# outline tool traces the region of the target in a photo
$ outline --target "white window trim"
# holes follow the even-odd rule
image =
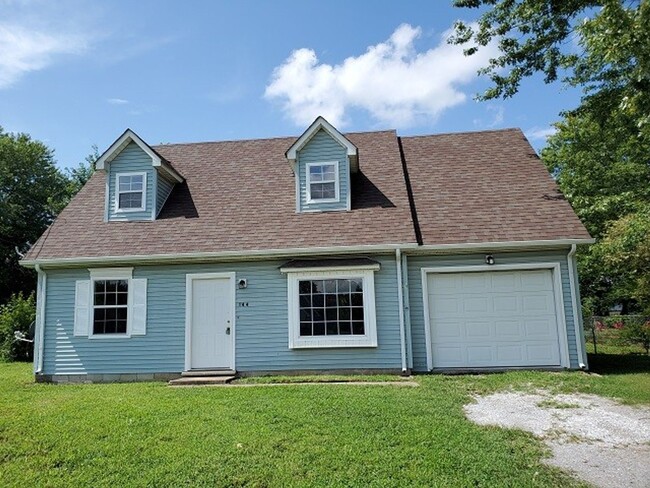
[[[306,175],[306,203],[309,204],[332,203],[337,203],[340,201],[339,163],[338,161],[326,161],[322,162],[316,162],[306,163],[305,167]],[[311,187],[310,168],[316,166],[323,166],[326,165],[333,165],[335,172],[334,182],[335,186],[335,198],[319,199],[313,199],[311,196]],[[312,182],[315,183],[330,183],[330,181],[326,181],[324,182]]]
[[[131,337],[132,301],[133,294],[131,281],[133,268],[98,268],[89,270],[90,276],[89,287],[90,285],[89,304],[89,322],[88,339],[127,339]],[[94,311],[95,307],[94,300],[94,282],[103,280],[124,280],[128,281],[127,314],[127,326],[126,333],[102,334],[94,334]]]
[[[288,294],[289,340],[288,344],[290,349],[327,348],[377,347],[377,333],[374,280],[374,268],[369,268],[352,270],[330,269],[326,268],[318,271],[311,271],[287,272],[288,282]],[[350,278],[361,278],[363,283],[364,321],[365,335],[333,336],[318,336],[300,337],[299,300],[299,280],[337,279],[348,279]]]
[[[146,201],[147,179],[147,172],[122,172],[120,173],[116,173],[115,178],[115,213],[120,213],[141,212],[146,210],[147,200]],[[119,197],[121,193],[135,193],[131,191],[124,192],[120,192],[119,187],[119,180],[121,176],[142,176],[143,180],[142,199],[142,204],[140,207],[136,208],[121,209],[119,206]]]

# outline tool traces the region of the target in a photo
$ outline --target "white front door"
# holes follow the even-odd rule
[[[553,275],[550,269],[537,270],[428,274],[429,319],[431,335],[431,349],[434,368],[512,367],[561,366],[561,343],[555,295]]]
[[[191,287],[190,334],[190,369],[232,369],[232,342],[233,334],[231,313],[233,302],[233,293],[232,282],[230,278],[195,278],[188,281]]]

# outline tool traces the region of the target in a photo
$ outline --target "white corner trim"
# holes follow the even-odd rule
[[[306,204],[338,203],[340,199],[339,161],[324,161],[322,162],[314,162],[306,163],[305,167],[306,177]],[[331,181],[313,182],[311,180],[310,168],[316,166],[327,166],[330,165],[334,166],[335,175],[334,177],[335,191],[335,198],[329,198],[313,199],[311,195],[311,183],[331,183]]]
[[[185,352],[184,369],[188,372],[191,368],[191,338],[192,316],[192,285],[194,280],[207,279],[228,279],[232,296],[231,305],[231,343],[232,348],[231,353],[231,370],[236,371],[236,292],[235,288],[236,280],[236,272],[211,272],[207,273],[190,273],[186,274],[186,292],[185,329]]]
[[[288,273],[288,315],[289,319],[288,336],[288,349],[340,348],[357,347],[377,347],[377,332],[374,279],[374,271],[369,269],[363,271],[359,270],[346,271],[325,269],[317,272]],[[364,335],[354,335],[320,336],[300,337],[300,330],[299,281],[313,279],[344,279],[347,278],[361,278],[363,283]]]
[[[572,303],[573,317],[575,335],[577,348],[579,359],[579,365],[580,369],[588,369],[588,358],[586,352],[584,332],[584,325],[582,320],[581,305],[579,298],[579,294],[577,280],[577,264],[575,256],[577,249],[576,245],[572,245],[571,249],[567,256],[567,260]]]
[[[356,157],[358,152],[356,147],[340,132],[325,119],[321,116],[318,116],[310,126],[294,143],[286,152],[286,157],[291,161],[295,161],[297,157],[297,153],[303,148],[320,129],[324,130],[343,147],[346,149],[347,155]]]
[[[37,373],[42,373],[43,369],[44,342],[45,336],[46,310],[47,278],[47,274],[38,266],[35,267],[38,274],[37,285],[37,303],[36,326],[35,337],[37,337],[38,343],[36,348],[37,356],[35,359],[34,372]]]
[[[402,260],[401,249],[395,250],[396,262],[397,284],[398,292],[399,325],[400,333],[400,344],[401,362],[402,372],[406,372],[408,368],[407,364],[406,343],[405,321],[403,287],[402,264]]]
[[[95,167],[99,170],[104,170],[106,165],[112,161],[130,142],[134,142],[137,145],[150,157],[151,157],[153,166],[159,166],[163,163],[160,158],[135,132],[130,129],[127,129],[100,157],[97,161]]]
[[[570,369],[570,361],[568,345],[568,337],[565,314],[565,306],[561,275],[561,262],[545,262],[543,263],[526,263],[495,265],[485,265],[426,267],[421,268],[422,297],[423,301],[427,363],[428,372],[433,369],[433,362],[431,338],[432,336],[428,295],[428,274],[443,273],[453,273],[499,271],[550,269],[552,273],[555,307],[558,329],[560,356],[560,366]]]
[[[112,213],[118,214],[134,212],[141,212],[146,211],[147,201],[147,173],[139,171],[137,172],[121,172],[115,174],[114,207],[114,212]],[[143,182],[141,207],[135,208],[131,208],[121,209],[119,206],[119,197],[121,193],[137,193],[132,191],[126,192],[120,192],[119,187],[119,179],[124,176],[142,176]]]

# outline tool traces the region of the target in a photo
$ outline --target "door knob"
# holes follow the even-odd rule
[[[226,335],[230,335],[231,331],[231,328],[229,327],[227,327],[225,333],[226,331]]]

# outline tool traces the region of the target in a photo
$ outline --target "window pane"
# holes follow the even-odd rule
[[[356,280],[350,280],[350,288],[352,292],[361,292],[362,290],[362,280],[358,279]]]
[[[352,308],[352,319],[355,320],[363,320],[364,316],[364,309],[362,308]]]
[[[324,283],[324,287],[325,293],[335,293],[336,291],[336,284],[337,280],[325,280]]]
[[[324,321],[325,317],[325,313],[324,309],[320,308],[322,309],[313,309],[312,312],[313,320],[316,321]]]
[[[350,335],[351,333],[351,326],[350,322],[340,322],[339,324],[340,334],[343,335]]]
[[[335,322],[338,320],[337,313],[337,309],[338,308],[335,307],[331,308],[326,308],[325,311],[325,317],[327,322]]]
[[[320,336],[325,335],[325,323],[323,322],[314,322],[313,325],[313,335],[316,336]]]
[[[326,199],[335,198],[335,184],[336,183],[333,182],[329,183],[322,183],[322,198],[328,198]]]
[[[356,321],[352,322],[352,333],[356,335],[363,335],[364,333],[364,322],[362,321]]]
[[[323,307],[324,305],[324,295],[322,294],[316,294],[312,295],[312,303],[314,307]]]
[[[326,335],[338,335],[338,326],[337,322],[327,322],[326,327]]]
[[[300,318],[301,322],[310,321],[312,320],[312,310],[309,308],[301,308],[300,311]]]
[[[300,336],[311,336],[312,334],[312,326],[311,322],[301,322],[300,325]]]
[[[361,293],[355,293],[351,294],[351,304],[354,306],[362,306],[363,304],[363,294]]]
[[[118,320],[116,324],[116,333],[121,333],[125,334],[126,332],[126,324],[127,324],[126,320]]]
[[[299,293],[302,294],[310,294],[311,292],[311,282],[309,281],[300,281],[299,284]]]
[[[351,313],[350,308],[344,307],[346,308],[339,308],[338,313],[339,311],[339,320],[344,321],[350,320],[351,318]]]
[[[142,208],[142,192],[132,192],[128,193],[121,193],[119,196],[119,209]]]

